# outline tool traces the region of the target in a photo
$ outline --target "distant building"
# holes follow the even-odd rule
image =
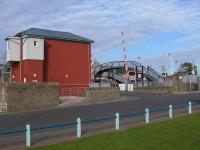
[[[168,75],[167,71],[164,65],[162,65],[161,68],[161,72],[162,76],[167,77]]]
[[[35,82],[59,82],[60,84],[75,85],[79,86],[80,85],[89,86],[91,79],[91,44],[93,41],[89,39],[70,33],[34,28],[32,28],[18,33],[14,36],[6,38],[7,44],[7,57],[6,59],[11,65],[12,82],[24,83]]]

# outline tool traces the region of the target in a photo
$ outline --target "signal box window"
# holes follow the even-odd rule
[[[34,47],[37,47],[37,41],[34,41],[33,45],[34,43]]]

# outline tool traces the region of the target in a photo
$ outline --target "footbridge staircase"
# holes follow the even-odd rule
[[[128,81],[124,78],[123,74],[125,64],[124,61],[112,61],[114,62],[109,62],[101,64],[95,67],[94,72],[95,81],[97,82],[101,82],[101,78],[103,77],[113,81],[113,80],[118,83],[126,83],[132,81],[130,82],[135,82],[148,83],[157,82],[157,83],[162,85],[164,81],[164,77],[162,75],[152,68],[148,66],[146,67],[141,64],[141,63],[134,61],[128,61],[127,64],[129,72],[130,77],[130,81]],[[121,74],[120,72],[121,70]]]

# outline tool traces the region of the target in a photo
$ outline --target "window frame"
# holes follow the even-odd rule
[[[33,41],[33,46],[36,47],[38,47],[38,41],[33,40],[35,41]]]

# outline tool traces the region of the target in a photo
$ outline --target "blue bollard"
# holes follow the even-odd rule
[[[28,123],[26,126],[26,147],[30,147],[31,143],[30,130],[30,125]]]
[[[172,105],[169,105],[169,117],[170,119],[173,118],[173,114]]]
[[[81,119],[79,118],[77,118],[77,137],[80,138],[81,136]]]
[[[119,113],[116,113],[115,116],[116,117],[115,120],[115,126],[116,130],[119,130]]]
[[[145,110],[145,121],[148,125],[149,121],[149,109],[147,107]]]
[[[190,101],[188,104],[188,113],[191,114],[192,112],[192,103]]]

